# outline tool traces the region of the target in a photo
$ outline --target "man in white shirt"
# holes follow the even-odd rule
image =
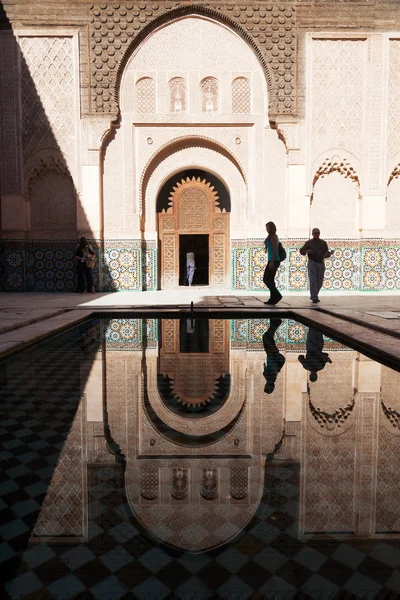
[[[188,252],[186,255],[186,269],[188,284],[190,286],[192,286],[193,279],[195,268],[195,256],[193,252]]]

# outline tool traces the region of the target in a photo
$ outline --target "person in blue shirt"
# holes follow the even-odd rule
[[[270,299],[264,303],[270,305],[275,305],[282,299],[282,295],[277,288],[275,282],[275,276],[280,264],[281,260],[280,260],[278,244],[279,244],[279,239],[276,232],[276,226],[272,221],[265,224],[268,235],[264,242],[265,244],[265,249],[268,254],[268,262],[264,273],[263,280],[270,292]]]

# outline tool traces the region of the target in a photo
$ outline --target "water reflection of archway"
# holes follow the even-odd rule
[[[160,245],[160,285],[162,289],[174,288],[185,283],[186,253],[190,251],[195,253],[196,265],[194,283],[219,287],[227,287],[229,279],[229,227],[230,197],[227,189],[220,179],[208,172],[197,169],[192,169],[179,172],[167,181],[160,190],[157,200],[158,226]]]

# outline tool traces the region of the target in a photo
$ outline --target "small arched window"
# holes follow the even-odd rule
[[[169,83],[170,110],[171,113],[182,113],[186,112],[186,99],[187,95],[186,90],[186,81],[181,77],[176,77],[171,79]]]
[[[251,109],[251,94],[250,81],[245,77],[238,77],[233,80],[232,85],[232,113],[250,113]]]
[[[218,97],[218,81],[213,77],[208,77],[203,79],[200,85],[201,86],[202,100],[202,112],[211,114],[212,113],[217,113],[218,111],[219,98]]]
[[[150,77],[143,77],[136,82],[136,109],[138,113],[156,113],[156,85],[154,80]]]

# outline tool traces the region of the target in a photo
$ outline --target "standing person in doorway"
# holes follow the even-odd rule
[[[275,276],[280,264],[279,247],[278,249],[279,239],[276,232],[276,226],[272,221],[265,224],[268,235],[265,241],[265,249],[268,254],[268,261],[264,273],[263,280],[270,292],[270,299],[264,303],[270,305],[275,305],[282,299],[282,295],[277,288],[275,282]]]
[[[75,257],[77,260],[78,286],[78,291],[82,294],[86,294],[86,290],[94,294],[95,292],[93,276],[93,272],[95,253],[91,246],[88,243],[86,237],[81,237],[80,242],[75,252]]]
[[[329,250],[326,242],[320,238],[320,231],[317,227],[312,230],[312,238],[305,243],[300,250],[300,254],[308,256],[308,272],[310,288],[310,298],[314,304],[320,302],[318,295],[323,283],[325,268],[324,259],[329,257],[333,254]]]
[[[192,286],[194,273],[196,267],[195,266],[195,257],[194,252],[191,251],[186,254],[186,275],[189,287],[190,286]]]

